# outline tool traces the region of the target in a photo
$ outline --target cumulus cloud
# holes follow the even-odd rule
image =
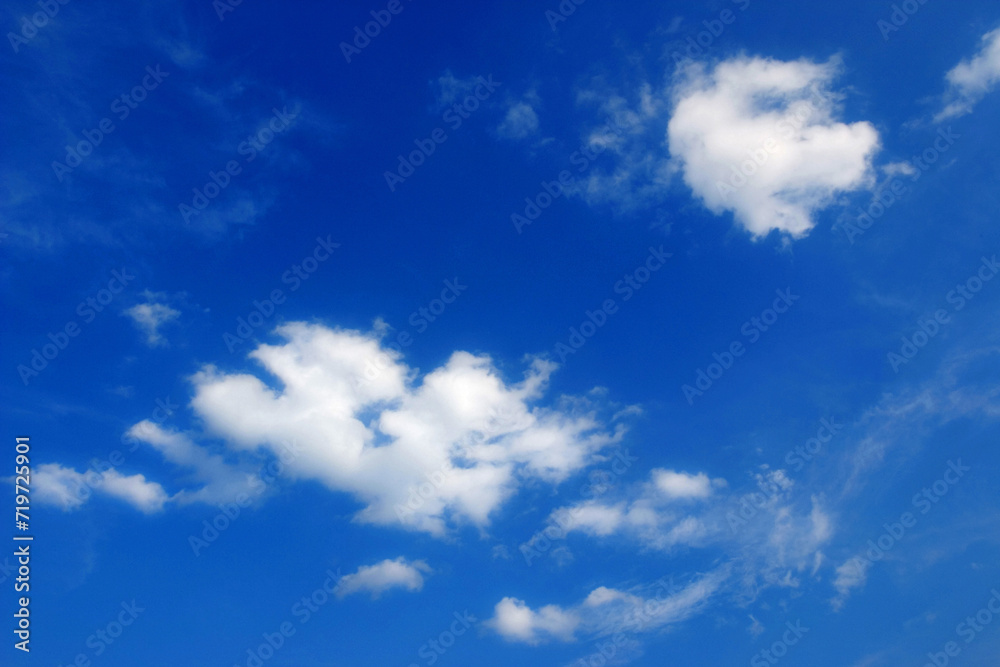
[[[225,373],[210,365],[193,375],[194,395],[190,405],[205,428],[204,438],[222,440],[227,454],[209,452],[189,435],[170,432],[144,421],[134,426],[129,435],[151,445],[172,463],[188,469],[200,485],[187,487],[176,495],[179,502],[218,502],[246,485],[251,461],[280,456],[286,478],[317,480],[332,490],[351,494],[363,504],[356,521],[399,526],[443,536],[449,527],[465,522],[481,527],[523,481],[531,479],[556,484],[593,462],[602,450],[620,441],[625,429],[620,423],[611,431],[597,418],[597,407],[587,398],[563,397],[552,407],[536,406],[556,365],[540,359],[533,360],[520,383],[504,382],[488,357],[456,351],[446,363],[421,377],[403,363],[399,353],[381,346],[382,327],[368,333],[293,322],[276,330],[285,342],[275,345],[261,345],[249,355],[267,372],[269,381],[249,373]],[[294,443],[294,455],[288,456],[289,443]]]
[[[668,147],[684,180],[710,211],[718,215],[728,211],[756,238],[775,230],[800,238],[815,225],[814,214],[833,203],[835,196],[872,185],[872,159],[880,145],[879,134],[870,122],[845,123],[838,120],[837,95],[829,89],[839,69],[836,59],[821,64],[805,60],[785,61],[743,56],[719,63],[712,70],[698,62],[679,68],[674,89],[674,111],[667,127]]]
[[[33,496],[39,503],[54,505],[66,511],[75,510],[87,501],[93,493],[99,493],[120,499],[144,513],[152,513],[162,510],[164,505],[170,498],[160,485],[146,480],[145,476],[141,474],[126,476],[113,469],[101,473],[91,470],[81,473],[54,463],[40,465],[35,472],[33,482]]]
[[[537,131],[539,126],[539,120],[530,99],[525,99],[509,103],[504,119],[498,126],[497,131],[502,138],[511,139],[523,139]]]
[[[681,588],[662,580],[656,584],[627,591],[601,586],[591,591],[583,601],[571,607],[565,608],[558,605],[547,605],[535,610],[519,599],[507,596],[495,605],[493,617],[484,624],[508,641],[535,645],[555,640],[569,642],[576,640],[578,635],[596,637],[623,632],[645,632],[684,621],[701,611],[729,577],[729,568],[724,566],[704,575]]]
[[[410,561],[403,557],[387,559],[371,566],[361,566],[356,572],[342,576],[337,586],[337,597],[344,597],[355,593],[368,592],[373,599],[377,599],[386,591],[396,588],[401,588],[411,592],[421,591],[425,580],[423,574],[431,572],[431,568],[422,560]]]
[[[147,299],[146,303],[137,304],[126,310],[124,314],[132,319],[137,328],[145,334],[147,344],[153,347],[166,345],[167,341],[161,334],[159,330],[162,325],[177,319],[180,315],[180,311],[176,310],[168,305],[159,301],[162,296],[146,290],[143,295]]]
[[[574,631],[581,621],[574,613],[565,611],[557,605],[546,605],[536,611],[527,606],[525,602],[516,598],[506,597],[495,605],[494,616],[486,622],[486,626],[492,629],[509,641],[515,641],[530,644],[537,644],[554,639],[571,642],[574,638]]]
[[[1000,27],[984,35],[981,39],[982,44],[978,53],[970,59],[962,61],[947,73],[946,78],[949,88],[945,96],[945,107],[936,115],[935,122],[963,115],[971,112],[976,103],[994,89],[1000,80]]]

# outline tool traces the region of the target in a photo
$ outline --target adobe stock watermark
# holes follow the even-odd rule
[[[892,33],[898,32],[929,0],[903,0],[903,2],[891,6],[892,10],[887,19],[883,18],[876,21],[876,26],[882,35],[885,42],[888,42]]]
[[[38,30],[48,25],[50,20],[58,14],[61,6],[68,4],[71,0],[38,0],[37,5],[43,10],[28,16],[22,16],[20,26],[20,34],[8,32],[7,36],[15,54],[19,52],[21,46],[26,44],[38,34]]]
[[[700,397],[714,385],[735,363],[747,351],[747,347],[739,340],[735,340],[721,353],[713,353],[713,360],[705,369],[697,368],[694,386],[685,384],[680,387],[689,406],[694,404],[694,397]],[[776,290],[777,297],[770,308],[764,309],[759,316],[752,317],[741,326],[740,333],[748,339],[748,345],[756,343],[777,321],[780,315],[786,313],[801,296],[792,294],[790,288]]]
[[[208,174],[208,181],[200,188],[192,188],[193,195],[190,205],[181,201],[178,205],[179,213],[185,223],[190,223],[192,217],[199,215],[229,186],[234,178],[242,173],[243,166],[238,159],[231,159],[217,172],[210,170]],[[274,141],[277,136],[290,128],[299,114],[299,108],[289,112],[286,105],[280,112],[276,107],[271,110],[273,114],[264,127],[249,135],[238,144],[236,151],[239,156],[246,156],[243,164],[249,164]]]
[[[555,346],[555,353],[564,364],[568,355],[577,353],[607,322],[609,317],[617,313],[620,308],[613,297],[604,300],[599,308],[594,311],[585,310],[585,319],[577,326],[570,327],[567,342],[559,341]],[[645,261],[614,284],[613,289],[614,293],[624,295],[621,301],[626,302],[650,280],[653,274],[660,270],[672,254],[663,251],[663,244],[659,248],[649,247],[649,252]]]
[[[462,284],[459,277],[443,280],[443,287],[438,297],[410,313],[407,319],[408,323],[415,328],[415,333],[420,334],[426,331],[433,322],[437,321],[468,287],[468,285]],[[377,379],[386,368],[395,363],[388,353],[382,352],[374,359],[366,359],[363,375],[357,379],[357,385],[363,385]],[[395,340],[387,343],[383,346],[400,354],[403,348],[411,346],[415,339],[408,329],[399,331]]]
[[[797,620],[794,624],[787,621],[785,625],[786,629],[780,639],[776,640],[767,648],[760,651],[752,657],[750,663],[751,667],[767,667],[775,664],[782,658],[788,654],[789,650],[799,642],[810,629],[802,626],[801,620]]]
[[[364,24],[364,29],[355,25],[352,43],[340,42],[339,47],[347,63],[352,63],[352,56],[358,55],[371,44],[371,40],[379,36],[384,28],[388,27],[394,16],[399,15],[405,8],[400,0],[389,0],[385,9],[373,10],[369,12],[373,20]]]
[[[74,319],[67,321],[56,333],[48,332],[47,337],[50,342],[43,344],[40,351],[36,348],[31,349],[31,357],[27,364],[19,364],[16,369],[25,386],[47,368],[50,362],[55,360],[63,350],[67,348],[71,340],[82,333],[81,325]],[[135,277],[125,267],[120,270],[113,270],[106,289],[100,289],[92,296],[79,303],[75,311],[83,320],[83,325],[90,324],[125,288]]]
[[[123,635],[126,628],[132,625],[139,616],[146,610],[138,605],[134,599],[129,602],[121,601],[121,610],[105,626],[96,630],[85,641],[86,648],[91,649],[92,653],[80,652],[75,657],[66,667],[89,667],[93,658],[99,657]]]
[[[908,186],[894,173],[878,191],[876,196],[865,210],[858,209],[855,221],[846,223],[839,222],[834,226],[843,230],[851,244],[855,244],[855,239],[867,231],[898,201],[909,192]],[[916,182],[922,177],[961,136],[953,131],[951,125],[946,129],[939,129],[936,137],[932,144],[917,156],[912,156],[910,160],[899,166],[899,171]]]
[[[238,6],[242,4],[243,0],[213,0],[212,6],[215,10],[220,22],[224,21],[226,14],[234,11]]]
[[[234,352],[237,346],[251,338],[255,330],[264,325],[275,313],[277,306],[284,304],[287,298],[285,292],[279,288],[271,289],[269,296],[262,301],[253,300],[253,308],[246,317],[236,317],[237,326],[232,334],[228,330],[221,335],[230,353]],[[332,234],[325,238],[317,237],[316,244],[311,253],[285,271],[281,277],[282,284],[290,285],[289,293],[297,291],[304,281],[308,280],[341,244],[330,241]]]
[[[965,645],[970,644],[991,624],[995,617],[1000,616],[1000,591],[995,588],[990,590],[991,596],[984,606],[973,615],[968,616],[956,626],[955,633],[964,640]],[[952,658],[959,656],[962,650],[962,646],[958,642],[950,641],[943,646],[941,651],[927,653],[929,661],[923,667],[947,667],[950,663]]]
[[[883,524],[884,531],[875,539],[867,540],[867,551],[852,558],[848,562],[858,577],[862,577],[874,563],[883,560],[888,552],[905,537],[908,531],[916,526],[919,520],[919,516],[909,511],[901,513],[897,522]],[[929,485],[913,496],[910,504],[923,515],[927,515],[972,468],[963,465],[960,458],[955,461],[949,460],[941,478]]]
[[[430,639],[418,648],[417,655],[424,660],[423,664],[429,666],[434,664],[454,645],[458,638],[464,635],[478,619],[466,610],[462,613],[452,612],[453,619],[447,629]],[[412,663],[407,667],[421,667],[419,663]]]
[[[92,130],[82,130],[83,139],[73,145],[66,145],[64,162],[53,161],[51,165],[58,180],[62,182],[65,175],[69,174],[85,160],[116,128],[110,117],[103,117]],[[119,121],[123,121],[148,97],[149,93],[156,89],[170,73],[161,71],[159,63],[154,69],[150,65],[145,68],[146,74],[138,85],[113,100],[110,105],[110,111],[118,116]]]
[[[292,605],[290,612],[291,616],[299,620],[300,626],[305,624],[340,591],[342,577],[339,567],[336,573],[328,569],[325,573],[326,578],[321,585]],[[275,631],[262,633],[263,642],[246,650],[246,659],[241,663],[234,663],[234,667],[261,667],[275,655],[297,631],[291,620],[285,620],[276,627]]]
[[[384,178],[390,191],[395,192],[398,185],[404,183],[436,151],[437,147],[448,139],[448,135],[440,126],[431,131],[427,138],[416,138],[413,142],[416,147],[405,156],[401,153],[397,157],[398,163],[394,171],[384,170]],[[478,83],[472,93],[468,95],[461,101],[456,103],[442,114],[441,120],[448,124],[452,131],[457,131],[479,106],[488,99],[502,83],[494,81],[491,73],[486,79],[481,76],[477,78]]]
[[[577,7],[583,4],[587,0],[562,0],[555,10],[546,10],[544,15],[554,33],[559,23],[565,22],[576,11]]]
[[[301,447],[294,442],[284,442],[277,458],[264,467],[262,471],[248,479],[249,492],[239,492],[232,501],[218,504],[219,512],[210,519],[203,520],[200,537],[191,533],[188,538],[188,543],[196,557],[218,540],[221,534],[227,530],[242,514],[242,510],[247,508],[284,474],[288,465],[300,456],[302,451]]]
[[[726,27],[736,22],[738,15],[732,10],[728,8],[721,10],[717,19],[701,21],[705,29],[693,36],[687,36],[687,45],[683,52],[674,49],[672,56],[676,66],[688,61],[702,57],[725,31]],[[746,11],[751,4],[751,0],[731,0],[738,8],[742,12]]]
[[[951,322],[951,316],[945,308],[939,308],[933,313],[933,317],[917,318],[917,330],[911,335],[902,337],[899,352],[887,352],[887,360],[894,372],[898,374],[901,366],[910,362],[940,332],[941,327]],[[978,271],[944,295],[947,303],[952,305],[952,312],[959,312],[969,303],[1000,270],[1000,265],[994,255],[990,258],[982,257]]]

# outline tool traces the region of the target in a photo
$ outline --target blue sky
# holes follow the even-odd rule
[[[0,559],[7,624],[4,664],[71,665],[741,665],[994,665],[1000,646],[998,323],[1000,13],[992,3],[793,3],[733,2],[428,4],[406,0],[370,4],[166,2],[140,9],[56,0],[5,6],[0,272],[3,295],[3,427],[12,471],[15,435],[31,437],[31,652],[14,648],[15,546]]]

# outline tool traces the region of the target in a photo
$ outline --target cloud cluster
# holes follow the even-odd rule
[[[551,604],[535,610],[519,599],[507,596],[494,606],[494,615],[483,624],[508,641],[535,645],[552,641],[573,642],[578,634],[591,637],[605,636],[622,632],[637,633],[646,632],[686,620],[701,611],[713,596],[717,594],[730,575],[729,567],[722,566],[704,575],[682,588],[660,585],[626,591],[602,586],[592,590],[582,602],[567,608]]]
[[[355,520],[404,527],[443,536],[448,527],[465,523],[481,527],[525,479],[557,484],[589,464],[604,449],[619,442],[625,430],[622,424],[609,431],[597,416],[597,407],[587,398],[562,397],[554,408],[535,405],[556,365],[535,358],[520,383],[505,383],[488,357],[456,351],[446,363],[417,380],[417,373],[402,362],[398,353],[381,347],[381,330],[367,333],[294,322],[276,330],[285,342],[275,345],[262,344],[249,355],[268,373],[268,381],[247,373],[226,373],[208,365],[191,377],[195,392],[190,404],[207,433],[188,434],[167,430],[145,420],[132,427],[127,435],[150,446],[185,472],[186,486],[173,497],[178,502],[222,503],[249,489],[255,469],[265,460],[281,458],[283,475],[289,479],[317,480],[332,490],[353,494],[364,506]],[[214,453],[196,439],[221,440],[226,450]]]
[[[142,473],[126,476],[113,469],[98,473],[93,470],[81,473],[58,464],[50,463],[41,465],[34,471],[33,484],[34,499],[40,503],[54,505],[68,511],[79,508],[95,493],[123,500],[145,513],[153,513],[161,510],[170,497],[158,483],[148,481]]]

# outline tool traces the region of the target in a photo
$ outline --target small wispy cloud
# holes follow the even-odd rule
[[[165,324],[177,320],[181,313],[164,302],[167,296],[162,293],[155,293],[147,290],[142,294],[146,301],[135,305],[125,310],[124,314],[130,318],[139,330],[145,334],[147,344],[152,347],[165,346],[169,343],[161,333],[160,328]]]

